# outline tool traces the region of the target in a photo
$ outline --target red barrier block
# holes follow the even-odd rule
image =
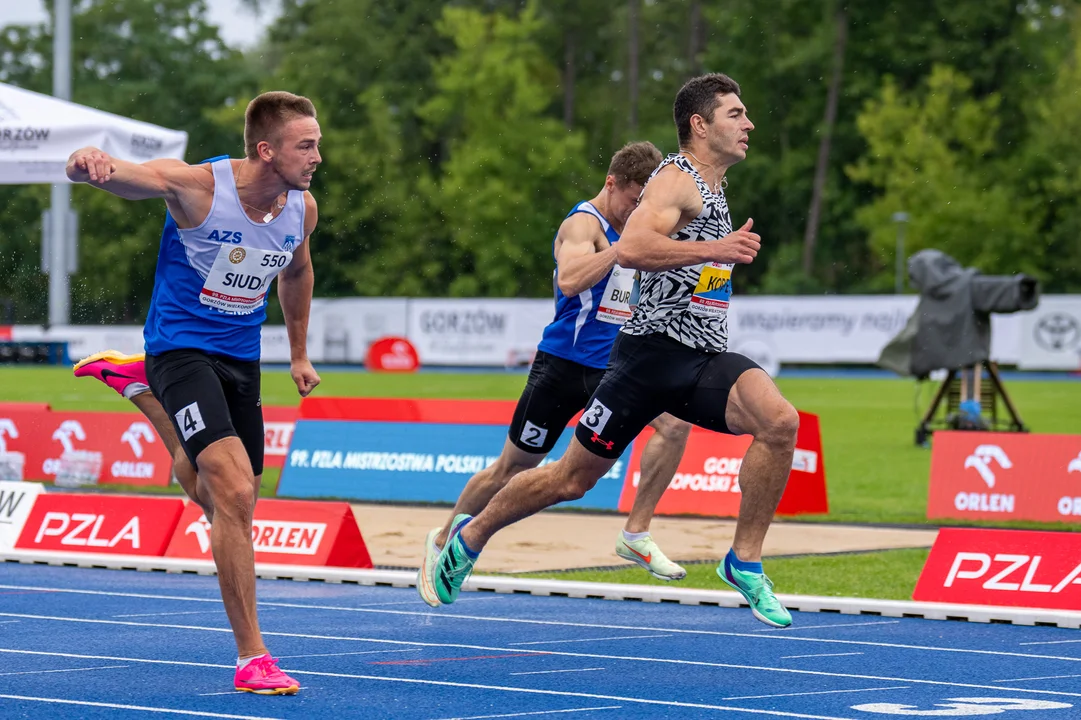
[[[255,507],[252,533],[256,561],[264,563],[322,566],[372,568],[373,564],[350,506],[343,502],[292,501],[260,498]],[[212,559],[210,527],[201,509],[194,503],[189,503],[178,523],[165,555],[169,557]]]
[[[933,518],[1057,521],[1064,522],[1076,521],[1081,512],[1081,435],[938,431],[933,438],[927,516]]]
[[[753,439],[748,436],[731,436],[695,428],[691,432],[684,455],[671,482],[656,509],[658,515],[687,514],[720,517],[734,517],[738,515],[741,494],[738,478],[744,456]],[[800,412],[800,427],[791,473],[777,512],[782,515],[790,515],[828,512],[824,464],[818,416]],[[631,512],[641,474],[641,455],[653,431],[648,427],[635,442],[619,505],[620,512]]]
[[[263,406],[264,432],[264,467],[282,467],[291,441],[299,411],[298,407]]]
[[[300,417],[306,419],[335,419],[373,421],[509,425],[517,402],[500,400],[454,400],[432,399],[308,397],[301,400]]]
[[[1081,610],[1081,537],[1077,533],[957,528],[945,528],[940,530],[913,594],[915,600],[922,601],[1071,610]]]
[[[184,507],[183,501],[178,498],[147,498],[125,495],[57,494],[39,494],[15,546],[19,549],[160,556],[165,552]]]

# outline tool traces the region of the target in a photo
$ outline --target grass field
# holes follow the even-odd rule
[[[929,401],[935,385],[899,379],[781,378],[777,384],[798,409],[820,415],[830,512],[820,516],[800,516],[805,521],[915,525],[934,525],[925,518],[930,451],[913,445],[914,430],[920,414]],[[770,574],[783,592],[908,599],[927,554],[922,550],[901,550],[878,553],[778,559],[769,562]],[[423,373],[411,375],[377,375],[361,372],[327,372],[322,373],[323,383],[316,392],[330,396],[501,399],[517,399],[525,377],[515,373]],[[59,409],[86,410],[128,410],[131,405],[93,381],[75,379],[66,368],[0,368],[0,400],[46,402]],[[1024,380],[1009,383],[1009,390],[1026,424],[1035,432],[1081,434],[1081,383]],[[269,405],[289,405],[297,403],[296,391],[286,371],[266,370],[263,376],[263,403]],[[560,574],[551,577],[611,582],[644,582],[640,569]],[[694,565],[683,586],[717,588],[712,566]],[[1077,526],[1017,522],[1005,526],[1074,530]],[[269,469],[264,478],[263,495],[273,494],[278,472]]]

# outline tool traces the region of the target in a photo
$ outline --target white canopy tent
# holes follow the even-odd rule
[[[82,147],[95,146],[121,160],[140,162],[162,158],[183,158],[187,143],[187,133],[137,121],[56,98],[0,83],[0,184],[66,183],[65,166],[70,153]]]
[[[86,146],[98,147],[118,159],[135,162],[164,158],[184,158],[188,133],[169,129],[83,106],[54,96],[43,95],[0,82],[0,184],[53,184],[51,209],[46,215],[43,231],[43,265],[49,274],[49,321],[51,325],[65,325],[68,321],[69,295],[68,274],[75,271],[77,236],[75,214],[70,212],[70,184],[65,173],[67,159],[73,151]],[[61,82],[55,82],[66,95],[68,78],[60,77]],[[58,61],[56,69],[65,74],[66,63]]]

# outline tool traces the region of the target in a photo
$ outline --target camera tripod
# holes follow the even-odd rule
[[[964,368],[949,370],[915,432],[915,441],[918,446],[926,446],[934,430],[946,429],[1021,432],[1028,432],[1003,384],[997,363],[989,361]],[[1000,419],[998,408],[1000,398],[1009,416]],[[944,400],[946,404],[945,419],[935,419]],[[989,382],[984,382],[984,369]]]

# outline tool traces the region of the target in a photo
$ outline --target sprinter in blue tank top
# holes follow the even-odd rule
[[[173,159],[136,164],[120,161],[93,147],[77,151],[70,156],[66,172],[72,181],[88,183],[130,200],[164,198],[168,212],[161,240],[151,305],[145,330],[146,358],[104,352],[83,360],[75,373],[96,377],[134,401],[152,421],[166,444],[176,448],[173,472],[188,495],[204,510],[224,603],[238,649],[234,688],[260,694],[293,694],[300,685],[280,669],[265,647],[257,622],[252,524],[253,512],[262,473],[264,438],[260,390],[260,333],[270,286],[275,277],[291,345],[291,374],[301,396],[307,396],[321,380],[307,358],[306,337],[313,285],[309,238],[317,223],[317,205],[308,189],[320,158],[321,132],[310,100],[285,92],[269,92],[255,98],[246,108],[243,159],[218,158],[195,166]]]
[[[563,221],[554,240],[556,313],[552,322],[546,327],[521,398],[516,407],[502,453],[494,464],[470,478],[445,526],[429,531],[416,585],[423,600],[431,606],[442,604],[434,580],[435,562],[452,526],[462,514],[476,515],[518,472],[538,466],[572,419],[584,407],[603,377],[612,346],[621,325],[630,317],[634,274],[616,265],[614,246],[648,178],[663,158],[651,143],[641,142],[626,145],[613,156],[602,191],[593,199],[576,204]],[[644,448],[635,503],[623,530],[617,535],[615,552],[622,558],[637,563],[659,579],[676,580],[685,577],[686,571],[663,554],[648,532],[651,518],[683,455],[690,425],[664,413],[651,422],[656,432]]]

